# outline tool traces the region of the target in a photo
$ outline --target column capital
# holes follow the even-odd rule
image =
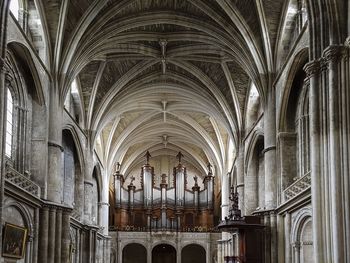
[[[319,60],[314,60],[307,63],[304,67],[305,72],[307,73],[308,77],[311,77],[320,73],[321,69],[321,60],[317,59]]]
[[[344,46],[346,45],[329,45],[323,52],[324,63],[329,63],[336,62],[343,58],[347,55],[347,48]]]

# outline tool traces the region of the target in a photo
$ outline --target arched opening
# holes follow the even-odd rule
[[[293,262],[300,263],[309,263],[314,262],[313,260],[314,256],[313,245],[313,239],[312,220],[310,216],[305,217],[298,222],[300,222],[297,226],[295,234],[294,232],[293,253]]]
[[[74,79],[69,89],[65,99],[64,106],[66,110],[76,122],[82,125],[83,118],[82,113],[81,102],[79,90],[78,83],[76,79]]]
[[[255,85],[252,82],[249,92],[249,96],[247,100],[247,106],[246,115],[245,126],[247,131],[251,129],[257,121],[263,110],[258,91]]]
[[[285,6],[286,10],[285,11],[285,15],[282,19],[281,23],[282,22],[280,30],[280,36],[278,41],[277,64],[277,68],[279,68],[287,61],[288,55],[292,50],[301,33],[306,32],[302,29],[306,28],[308,18],[307,13],[307,5],[305,0],[289,0]]]
[[[312,224],[311,220],[308,220],[304,225],[302,230],[301,237],[301,253],[302,261],[299,262],[309,263],[312,263],[313,261],[313,241],[312,243],[313,237],[312,228]]]
[[[264,146],[264,136],[260,136],[252,141],[254,145],[252,149],[248,154],[248,165],[246,166],[245,187],[245,200],[246,204],[245,209],[245,214],[248,215],[252,214],[254,211],[259,210],[264,208],[265,198],[265,181],[264,152],[263,154]]]
[[[92,208],[91,206],[92,212],[92,222],[97,225],[101,224],[100,219],[99,202],[100,204],[100,189],[98,181],[99,174],[97,169],[99,168],[95,167],[93,171],[93,175],[92,180],[93,184],[92,189],[92,200],[91,198],[92,204]]]
[[[76,219],[80,219],[82,215],[84,202],[83,199],[84,193],[83,184],[83,180],[82,171],[75,142],[72,134],[70,130],[63,130],[62,135],[62,145],[64,149],[63,154],[63,203],[70,206],[74,208],[73,215]]]
[[[166,244],[162,244],[155,246],[152,251],[152,263],[176,263],[176,250],[173,246]]]
[[[123,249],[122,256],[122,263],[146,263],[147,261],[147,251],[145,247],[143,245],[135,243],[134,243],[126,245]]]
[[[181,252],[181,262],[184,263],[205,263],[206,261],[206,253],[205,249],[201,246],[196,244],[191,244],[184,247]]]
[[[303,177],[308,177],[310,173],[310,145],[309,110],[309,94],[308,89],[309,85],[307,81],[305,81],[306,75],[302,68],[305,63],[302,63],[297,69],[294,78],[292,78],[290,90],[288,96],[288,100],[286,105],[285,112],[282,112],[281,131],[279,135],[279,148],[280,148],[282,179],[281,183],[284,190],[293,183]],[[286,201],[290,196],[284,196]]]
[[[5,250],[3,253],[6,253],[6,246],[11,244],[7,241],[9,241],[11,237],[16,237],[13,241],[18,242],[25,241],[23,248],[21,243],[17,245],[21,245],[20,249],[15,252],[6,254],[12,254],[15,256],[18,256],[22,257],[14,262],[23,263],[32,262],[34,256],[33,253],[34,246],[33,241],[30,237],[33,237],[33,231],[32,227],[33,223],[33,219],[28,213],[27,209],[23,206],[17,203],[12,203],[12,202],[4,207],[4,214],[3,221],[12,225],[22,227],[27,229],[26,237],[24,239],[18,239],[20,233],[17,231],[12,232],[9,236],[5,236],[3,242],[3,247]]]
[[[44,110],[43,101],[41,95],[42,94],[41,83],[36,78],[37,72],[27,60],[28,56],[28,50],[22,45],[11,41],[8,46],[5,66],[7,73],[5,78],[6,98],[7,109],[6,110],[6,146],[5,151],[8,163],[12,168],[21,173],[30,176],[31,167],[35,166],[32,162],[35,158],[36,152],[31,150],[37,145],[30,139],[37,135],[35,128],[38,124],[43,125],[44,114],[36,114],[38,108]],[[35,122],[40,119],[40,124]],[[30,156],[33,158],[26,158]],[[40,162],[42,161],[40,156]]]

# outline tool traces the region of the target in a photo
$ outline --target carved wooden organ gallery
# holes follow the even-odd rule
[[[197,182],[199,177],[194,176],[194,186],[187,186],[187,180],[186,167],[180,162],[183,156],[181,152],[177,155],[178,163],[173,169],[173,182],[167,182],[167,174],[158,175],[154,174],[154,168],[148,163],[151,156],[148,151],[145,156],[146,162],[141,169],[141,189],[136,189],[133,182],[136,178],[131,178],[129,185],[125,185],[124,176],[120,173],[119,164],[117,166],[117,170],[114,175],[114,186],[111,190],[110,216],[111,228],[115,228],[118,230],[129,231],[210,231],[214,226],[213,218],[214,198],[214,178],[210,164],[208,164],[208,172],[204,177],[203,181],[204,189],[201,189]],[[155,184],[155,176],[160,176],[161,180],[159,186]]]

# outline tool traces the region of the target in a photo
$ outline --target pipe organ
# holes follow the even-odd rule
[[[198,184],[198,176],[193,176],[194,184],[191,186],[187,186],[187,175],[186,168],[182,163],[183,156],[181,152],[177,155],[178,163],[173,170],[173,184],[168,183],[166,174],[159,175],[154,174],[154,169],[149,162],[151,156],[148,151],[145,156],[147,162],[142,166],[140,175],[141,185],[141,189],[137,189],[133,184],[135,178],[132,176],[129,185],[125,185],[124,177],[120,172],[120,165],[117,163],[117,170],[114,176],[114,189],[110,189],[113,197],[111,201],[110,212],[111,227],[121,230],[154,231],[164,230],[177,231],[206,231],[211,230],[214,226],[213,218],[214,198],[214,177],[211,169],[211,165],[208,165],[208,173],[204,176],[203,185],[203,190]],[[158,175],[160,179],[160,183],[156,184],[155,179]]]

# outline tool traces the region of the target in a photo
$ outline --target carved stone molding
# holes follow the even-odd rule
[[[267,152],[274,150],[276,150],[276,146],[271,146],[266,148],[261,152],[264,154]]]
[[[88,180],[84,180],[84,185],[90,185],[92,188],[94,184],[93,182]]]
[[[49,141],[48,144],[48,146],[53,147],[59,148],[61,151],[62,152],[64,152],[64,148],[60,145],[56,143],[52,142]]]
[[[343,45],[331,45],[324,50],[323,55],[325,61],[323,62],[328,63],[337,63],[340,59],[344,58],[347,54],[347,48]]]
[[[46,202],[42,204],[42,208],[44,209],[57,210],[62,211],[64,213],[71,213],[73,209],[74,208],[70,207],[60,204],[51,202]]]
[[[321,61],[319,60],[315,60],[308,62],[304,67],[305,72],[306,72],[308,76],[309,77],[313,77],[315,75],[319,74],[321,70]]]

